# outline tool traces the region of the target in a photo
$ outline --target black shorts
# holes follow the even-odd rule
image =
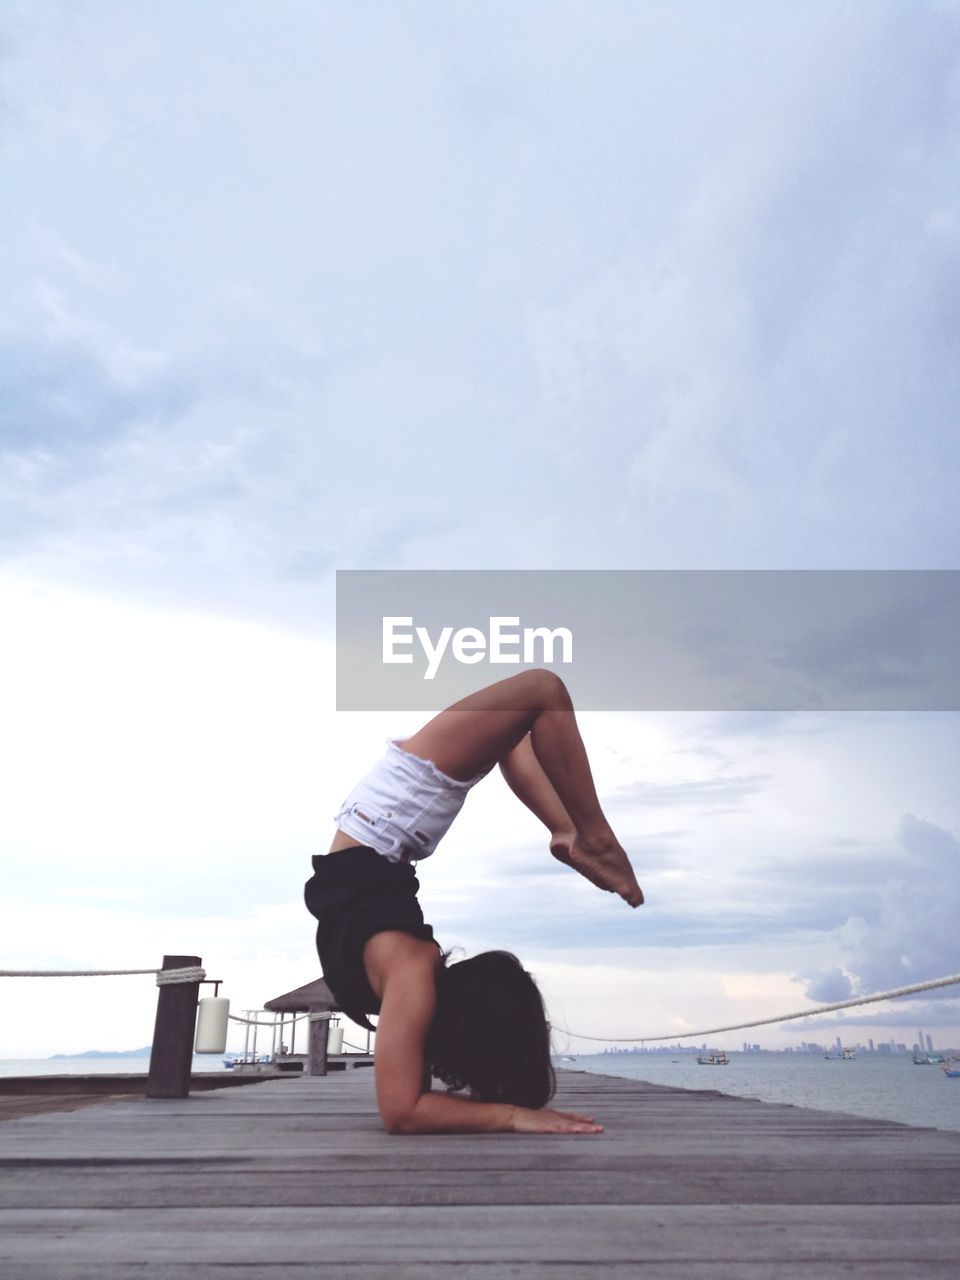
[[[314,874],[304,887],[306,907],[319,921],[316,938],[322,973],[343,1012],[358,1024],[374,1030],[366,1015],[379,1012],[380,1004],[367,979],[363,962],[363,949],[368,939],[380,931],[398,930],[427,941],[434,941],[432,926],[426,924],[416,895],[420,884],[410,863],[391,862],[368,846],[359,846],[312,858]]]

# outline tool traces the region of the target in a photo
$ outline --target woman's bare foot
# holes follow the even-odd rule
[[[571,853],[576,837],[576,831],[571,831],[554,832],[550,841],[550,851],[557,860],[574,869],[571,857]],[[589,872],[585,869],[582,873],[597,887],[608,892],[613,892],[595,873]]]
[[[554,857],[572,868],[603,890],[616,893],[634,907],[643,904],[644,897],[625,851],[613,838],[603,839],[589,844],[575,832],[555,832],[551,838],[550,849]]]
[[[555,858],[569,865],[569,854],[576,837],[575,829],[555,831],[551,834],[550,845],[550,850]]]

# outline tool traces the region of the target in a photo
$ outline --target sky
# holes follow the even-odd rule
[[[394,715],[335,711],[335,569],[950,569],[958,566],[960,5],[953,0],[749,2],[304,3],[4,1],[0,9],[0,784],[3,968],[149,968],[165,953],[198,954],[240,1011],[317,976],[311,924],[301,897],[312,854],[326,850],[337,805],[389,736],[417,728]],[[445,947],[514,949],[542,982],[555,1025],[610,1038],[671,1034],[758,1018],[955,972],[960,875],[957,716],[947,713],[745,714],[588,712],[580,717],[600,795],[648,896],[636,914],[550,860],[537,823],[494,776],[480,784],[421,878],[424,909]],[[147,978],[1,980],[0,1058],[148,1044],[155,996]],[[947,991],[853,1013],[837,1034],[960,1043],[960,1002]],[[814,1036],[813,1021],[725,1037],[785,1047]]]

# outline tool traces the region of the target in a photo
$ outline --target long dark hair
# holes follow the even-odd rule
[[[448,952],[437,972],[437,1008],[426,1043],[427,1062],[432,1074],[456,1091],[468,1087],[473,1097],[481,1101],[504,1102],[535,1108],[543,1107],[555,1093],[555,1077],[550,1058],[550,1030],[540,990],[515,955],[504,951],[488,951],[447,967]]]

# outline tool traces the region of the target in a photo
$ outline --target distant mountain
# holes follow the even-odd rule
[[[149,1056],[151,1052],[151,1045],[142,1048],[120,1051],[107,1051],[91,1050],[80,1053],[69,1054],[65,1053],[58,1053],[50,1056],[51,1060],[55,1059],[120,1058]]]

